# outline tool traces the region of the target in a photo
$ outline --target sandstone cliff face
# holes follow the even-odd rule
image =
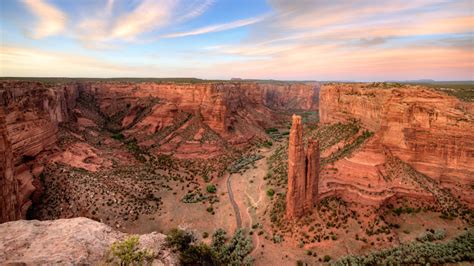
[[[71,219],[62,219],[51,221],[39,221],[35,220],[29,221],[24,220],[0,224],[0,264],[41,265],[97,265],[105,262],[107,253],[112,243],[124,239],[128,235],[114,230],[108,226],[98,222],[85,218],[75,218]],[[178,262],[174,254],[164,248],[164,243],[165,235],[154,232],[152,233],[140,236],[140,249],[147,249],[156,255],[152,264],[165,265],[177,265]]]
[[[323,86],[321,90],[320,103],[320,118],[322,123],[330,123],[344,121],[352,118],[359,119],[364,127],[376,133],[371,141],[350,158],[346,158],[335,163],[334,167],[338,169],[338,175],[326,174],[325,186],[332,186],[332,190],[352,190],[354,195],[365,196],[367,201],[380,202],[392,196],[405,193],[423,198],[430,197],[430,193],[426,194],[419,186],[395,180],[403,175],[386,172],[394,172],[398,168],[388,163],[392,157],[398,158],[412,166],[417,171],[440,183],[441,187],[449,187],[454,194],[472,203],[472,197],[466,194],[466,185],[471,186],[474,182],[474,115],[472,111],[472,103],[467,103],[428,88],[409,86],[394,88],[381,88],[366,84],[337,84]],[[351,188],[339,184],[344,183],[351,183]],[[388,180],[387,176],[392,176],[393,180]]]
[[[66,85],[58,87],[48,86],[41,83],[29,82],[3,81],[0,90],[1,99],[0,112],[0,129],[2,135],[5,157],[2,169],[2,182],[5,182],[3,188],[5,195],[0,204],[2,208],[2,222],[14,219],[24,218],[31,203],[29,198],[34,191],[33,178],[38,176],[41,172],[35,171],[41,166],[37,164],[43,152],[52,148],[57,140],[58,123],[70,120],[69,111],[74,104],[77,91],[74,85]]]
[[[288,109],[315,110],[317,106],[319,89],[317,85],[296,84],[286,85],[247,83],[209,83],[187,84],[147,83],[88,83],[83,85],[83,93],[93,98],[102,114],[112,119],[118,119],[117,123],[123,128],[126,136],[135,136],[141,146],[159,146],[151,152],[170,154],[183,158],[191,156],[205,158],[218,154],[217,150],[225,151],[224,147],[214,135],[233,146],[244,146],[254,139],[266,137],[263,128],[273,126],[279,115],[274,110]],[[175,131],[181,134],[162,135],[162,132]],[[198,140],[182,135],[202,135]],[[196,152],[189,153],[190,149]],[[199,154],[198,150],[205,151]]]
[[[110,117],[125,110],[131,109],[139,103],[140,99],[150,98],[167,104],[169,109],[173,106],[178,110],[201,116],[204,122],[214,131],[226,137],[233,135],[232,131],[238,130],[238,117],[255,126],[262,126],[269,122],[265,120],[272,116],[271,109],[300,109],[304,110],[317,109],[318,104],[318,86],[301,84],[287,85],[258,84],[254,83],[218,83],[184,84],[138,83],[89,83],[84,86],[86,92],[94,97],[98,104],[102,113]],[[172,117],[174,112],[170,110],[161,113],[162,117]]]
[[[311,212],[318,200],[319,163],[319,142],[310,140],[307,149],[304,148],[303,135],[303,128],[300,116],[293,115],[292,120],[292,126],[290,132],[288,151],[288,190],[286,196],[286,214],[287,218],[291,219],[300,217]]]
[[[119,131],[136,139],[151,152],[170,154],[179,158],[210,158],[224,153],[226,148],[244,146],[256,138],[266,138],[264,127],[272,125],[277,115],[272,109],[300,109],[307,110],[317,108],[318,86],[301,84],[282,85],[247,83],[210,83],[190,84],[156,83],[90,82],[78,82],[50,84],[37,82],[15,81],[2,81],[0,89],[0,152],[3,156],[0,162],[1,176],[1,222],[24,217],[31,203],[30,197],[39,184],[38,179],[44,163],[52,158],[49,154],[57,150],[58,125],[63,122],[71,124],[81,130],[88,127],[99,129],[104,128]],[[54,155],[52,160],[91,170],[97,169],[100,164],[88,169],[81,163],[82,159],[92,157],[99,161],[92,148],[77,149],[79,144],[73,144],[63,153]],[[82,149],[91,151],[79,154]]]
[[[18,194],[18,186],[15,178],[14,178],[13,155],[11,145],[5,124],[5,114],[3,108],[0,108],[0,178],[0,223],[20,218],[21,216],[19,212],[17,196]]]
[[[474,115],[467,106],[474,104],[470,103],[464,103],[457,99],[429,89],[420,87],[410,87],[383,89],[379,88],[365,88],[361,85],[334,85],[323,87],[321,91],[321,122],[328,123],[347,120],[352,117],[361,120],[364,126],[380,135],[380,143],[390,149],[396,156],[409,163],[417,170],[443,183],[456,182],[468,183],[473,181],[474,173]]]

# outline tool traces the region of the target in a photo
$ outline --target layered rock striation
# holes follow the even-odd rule
[[[154,83],[146,82],[144,83],[88,83],[83,85],[85,93],[92,96],[99,108],[100,112],[109,117],[120,117],[118,123],[127,129],[128,134],[135,135],[145,132],[148,136],[168,127],[176,126],[173,122],[182,118],[183,121],[192,117],[201,120],[205,126],[233,145],[246,143],[255,136],[261,136],[262,132],[261,128],[270,126],[277,115],[272,111],[276,109],[281,110],[295,109],[304,110],[316,110],[318,105],[318,97],[319,89],[318,85],[294,84],[285,85],[248,83],[212,83],[182,84]],[[144,119],[139,119],[143,112],[147,113]],[[148,109],[145,102],[148,98]]]
[[[404,85],[395,87],[380,86],[372,84],[331,84],[321,87],[320,104],[320,118],[322,123],[344,122],[353,119],[359,120],[363,127],[375,133],[371,140],[352,156],[334,163],[333,167],[338,169],[337,175],[326,171],[324,185],[324,190],[350,192],[356,199],[378,204],[391,197],[398,195],[412,195],[419,198],[438,197],[432,190],[423,189],[433,182],[444,188],[449,188],[454,195],[472,204],[473,200],[469,188],[474,182],[474,122],[473,103],[465,102],[453,97],[426,87]],[[413,170],[409,169],[402,164],[408,164]],[[414,178],[423,175],[429,178]],[[395,161],[391,158],[401,159]]]
[[[166,154],[181,158],[196,158],[207,159],[226,153],[228,149],[242,148],[252,141],[267,138],[264,128],[273,125],[280,117],[278,110],[316,110],[319,90],[318,85],[297,83],[292,84],[224,83],[199,83],[193,84],[179,83],[76,82],[52,83],[7,80],[0,83],[0,160],[0,222],[25,218],[28,209],[32,204],[30,199],[39,184],[39,179],[44,165],[49,161],[56,161],[89,170],[96,170],[101,165],[95,149],[79,143],[73,143],[66,147],[58,147],[58,137],[62,124],[68,125],[68,133],[78,129],[94,128],[89,134],[99,131],[121,134],[132,140],[136,140],[139,146],[154,154]],[[83,160],[98,162],[93,168],[86,168],[90,163],[84,164]],[[75,139],[82,139],[76,135]]]
[[[286,196],[286,215],[288,219],[298,218],[311,212],[317,202],[318,198],[319,166],[319,141],[309,140],[307,149],[304,148],[303,129],[301,118],[300,116],[293,115],[292,120],[292,126],[290,132],[288,148],[288,190]]]
[[[0,204],[2,211],[0,222],[16,219],[24,218],[28,209],[31,205],[30,196],[36,190],[33,179],[40,176],[42,165],[41,158],[45,152],[52,149],[57,140],[58,124],[71,120],[70,113],[77,97],[77,87],[73,84],[57,86],[34,82],[3,81],[0,88],[0,125],[1,145],[0,150],[3,154],[1,172],[2,196],[0,200]]]

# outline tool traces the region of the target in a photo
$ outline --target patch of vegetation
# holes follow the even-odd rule
[[[230,169],[228,169],[230,173],[236,173],[243,169],[248,165],[254,162],[263,158],[263,156],[258,154],[257,155],[253,155],[244,157],[242,157],[236,161],[235,161],[233,165],[228,168]]]
[[[416,264],[441,264],[463,262],[463,261],[470,262],[474,261],[474,234],[471,230],[446,243],[418,242],[403,244],[394,248],[373,252],[367,255],[361,256],[351,256],[345,257],[335,263],[334,265],[383,265]]]
[[[322,159],[322,166],[329,164],[348,156],[355,150],[363,144],[367,139],[371,137],[374,133],[367,130],[365,130],[361,135],[357,137],[354,141],[350,143],[345,145],[342,149],[339,149],[328,157]]]
[[[195,203],[203,201],[208,199],[210,197],[208,196],[203,194],[199,191],[195,191],[197,192],[189,192],[186,194],[185,194],[181,200],[184,203]]]
[[[305,136],[306,139],[315,139],[319,140],[320,144],[320,150],[323,151],[332,146],[338,143],[343,140],[348,141],[352,137],[358,133],[361,127],[359,121],[355,120],[352,120],[344,124],[340,122],[328,125],[319,126],[314,129],[309,130]]]
[[[278,226],[282,225],[283,220],[285,215],[286,207],[285,193],[277,193],[276,200],[275,200],[270,213],[271,222]]]
[[[277,187],[286,188],[287,182],[288,167],[287,162],[287,158],[288,154],[287,149],[288,145],[282,145],[276,149],[268,159],[267,161],[269,170],[267,174],[264,178],[269,186]]]
[[[113,243],[110,249],[109,253],[109,257],[107,262],[112,264],[127,265],[141,265],[146,262],[150,263],[153,258],[153,254],[146,250],[139,249],[139,236],[132,236],[122,241],[118,241]]]
[[[448,94],[448,95],[456,97],[463,101],[472,102],[474,101],[474,85],[470,84],[472,85],[469,87],[465,87],[462,85],[457,86],[449,85],[448,86],[450,87],[443,88],[445,87],[436,88],[436,90],[441,91]]]
[[[409,82],[409,84],[416,85],[420,85],[430,87],[447,94],[458,98],[464,101],[470,101],[470,102],[474,101],[474,81],[433,81],[429,82],[424,82],[420,83],[414,82]]]
[[[206,188],[206,191],[209,193],[216,193],[217,189],[215,185],[213,184],[208,184]]]
[[[417,209],[410,207],[402,207],[404,206],[396,208],[393,209],[393,213],[398,216],[399,216],[404,213],[408,214],[415,213],[419,212],[421,209]]]
[[[417,237],[416,240],[422,242],[431,242],[439,240],[443,240],[446,236],[446,231],[441,229],[437,230],[436,230],[431,229]]]
[[[125,136],[121,133],[116,133],[111,136],[114,140],[115,139],[121,141],[125,139]]]
[[[166,245],[171,248],[180,253],[179,257],[181,265],[251,265],[253,260],[249,255],[253,247],[251,238],[246,238],[243,229],[237,230],[231,239],[228,241],[226,232],[222,229],[216,230],[212,237],[212,242],[210,246],[204,243],[198,242],[192,233],[178,229],[173,229],[166,238]]]
[[[261,143],[262,147],[269,148],[273,145],[273,142],[269,140],[267,140]]]
[[[271,198],[274,196],[275,192],[272,188],[269,188],[266,192],[267,196]]]
[[[289,131],[288,130],[282,131],[276,128],[268,128],[267,130],[266,128],[266,133],[270,136],[272,140],[276,140],[276,141],[284,138],[288,136],[289,135]]]
[[[264,130],[266,131],[266,133],[270,135],[271,134],[279,131],[278,130],[277,128],[268,128]]]

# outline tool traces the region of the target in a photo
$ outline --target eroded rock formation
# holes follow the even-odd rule
[[[106,263],[106,257],[112,243],[126,238],[127,234],[116,231],[104,224],[85,218],[75,218],[71,219],[60,219],[52,221],[39,221],[35,220],[29,221],[24,220],[4,223],[0,225],[0,264],[29,265],[97,265]],[[178,265],[177,259],[171,251],[165,248],[165,235],[154,232],[140,236],[140,249],[146,249],[155,254],[153,265]]]
[[[5,125],[5,116],[3,108],[0,108],[0,179],[0,223],[21,218],[18,206],[17,196],[18,194],[18,187],[16,179],[14,178],[13,155],[11,145]]]
[[[211,130],[233,145],[245,144],[256,136],[262,136],[262,127],[269,127],[278,115],[273,110],[299,109],[304,110],[317,110],[319,87],[315,85],[297,84],[284,85],[249,83],[210,83],[186,84],[148,83],[87,83],[83,85],[84,92],[92,97],[98,105],[100,112],[109,117],[120,118],[117,122],[126,129],[125,134],[135,136],[141,144],[146,145],[151,143],[148,136],[166,128],[175,127],[184,131],[196,120],[203,122],[201,128],[206,131]],[[159,142],[164,146],[163,152],[170,153],[167,147],[171,146],[179,151],[179,146],[193,144],[192,140],[177,140],[171,137]],[[217,144],[209,140],[211,146]],[[180,142],[174,146],[173,142]],[[145,119],[140,119],[142,115]]]
[[[288,190],[286,196],[286,214],[287,218],[291,219],[300,217],[311,212],[317,202],[318,198],[319,166],[319,141],[309,140],[307,149],[304,148],[303,128],[301,116],[292,115],[292,126],[290,132],[288,148]]]
[[[3,144],[0,148],[3,154],[1,171],[3,195],[0,202],[2,209],[1,222],[16,219],[24,218],[28,209],[31,205],[30,196],[35,190],[33,179],[38,178],[41,171],[41,158],[45,151],[52,149],[57,140],[58,124],[70,120],[69,112],[74,104],[77,91],[74,84],[59,86],[47,85],[35,82],[2,81],[0,91],[0,133]]]
[[[182,158],[194,158],[207,159],[224,154],[230,149],[242,148],[255,140],[267,138],[264,127],[272,126],[281,116],[276,110],[296,109],[313,110],[317,107],[319,87],[313,84],[295,84],[221,83],[169,83],[83,82],[48,83],[7,80],[1,82],[0,93],[0,167],[0,205],[1,209],[0,222],[24,218],[31,203],[32,194],[40,184],[39,179],[44,165],[49,162],[58,162],[96,172],[99,167],[109,167],[112,163],[101,158],[100,151],[86,143],[82,136],[72,133],[76,130],[86,131],[90,138],[96,137],[99,131],[118,132],[137,142],[137,147],[141,147],[155,155],[164,154]],[[63,147],[58,147],[58,136],[61,132],[60,124],[65,124],[76,143],[65,143]],[[127,153],[118,155],[124,162],[129,160]],[[103,144],[111,145],[110,139]]]
[[[330,166],[337,169],[337,173],[325,172],[323,190],[345,196],[347,200],[378,204],[391,197],[403,195],[426,199],[431,197],[438,200],[445,196],[439,195],[439,190],[427,189],[435,183],[442,188],[449,188],[454,197],[459,198],[472,205],[474,201],[470,187],[474,182],[474,122],[473,103],[465,102],[453,97],[426,87],[404,85],[400,87],[379,87],[373,84],[332,84],[321,87],[320,104],[320,118],[322,123],[343,122],[354,118],[360,120],[361,125],[376,134],[365,145],[349,158],[344,158]]]

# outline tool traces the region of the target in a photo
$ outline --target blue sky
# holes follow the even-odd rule
[[[474,28],[473,1],[419,0],[382,0],[378,1],[360,0],[349,1],[329,0],[150,0],[1,0],[0,31],[1,35],[0,76],[130,77],[193,77],[214,79],[243,78],[264,78],[300,80],[397,80],[430,78],[441,80],[459,80],[474,79]]]

